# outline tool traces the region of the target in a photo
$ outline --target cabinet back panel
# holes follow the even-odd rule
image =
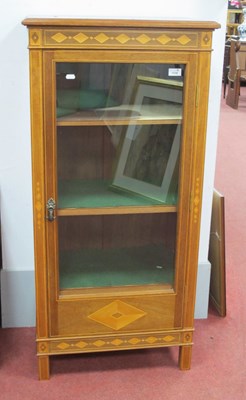
[[[84,247],[93,248],[98,248],[103,247],[108,248],[117,246],[118,247],[140,246],[147,244],[158,244],[162,243],[174,250],[176,235],[176,219],[177,217],[175,213],[169,214],[142,214],[108,216],[93,216],[71,217],[63,217],[59,218],[59,246],[60,250],[75,250]]]
[[[115,155],[115,149],[111,140],[111,135],[109,131],[106,127],[59,127],[57,133],[57,161],[58,179],[64,180],[65,179],[112,179],[112,160]]]

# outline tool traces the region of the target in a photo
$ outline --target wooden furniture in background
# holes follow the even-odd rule
[[[238,59],[238,66],[241,72],[240,78],[241,82],[246,81],[246,43],[241,41],[239,41]]]
[[[227,22],[226,26],[227,30],[226,34],[227,38],[229,38],[234,35],[238,35],[238,31],[237,30],[238,26],[243,22],[243,14],[242,9],[228,9],[227,14]]]
[[[57,19],[34,19],[23,20],[29,31],[34,222],[37,319],[37,349],[40,379],[49,379],[49,358],[53,355],[172,346],[179,346],[179,364],[182,371],[190,368],[193,339],[193,327],[202,193],[212,31],[220,26],[214,22]]]
[[[240,92],[240,85],[242,81],[246,82],[246,46],[244,43],[237,40],[231,40],[230,53],[230,63],[228,77],[228,89],[226,99],[226,104],[235,109],[239,108],[238,107]]]
[[[223,96],[225,99],[226,95],[226,89],[228,82],[228,76],[230,61],[230,40],[227,40],[225,44],[224,58],[223,69]]]

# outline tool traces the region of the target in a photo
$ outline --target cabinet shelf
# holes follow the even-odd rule
[[[116,190],[110,187],[110,182],[101,180],[65,180],[59,181],[58,194],[58,216],[87,215],[98,215],[121,214],[146,213],[153,212],[176,212],[177,210],[175,194],[170,194],[166,204],[154,199],[152,199],[122,190]]]
[[[151,214],[160,213],[173,213],[177,212],[177,206],[154,205],[152,206],[131,206],[125,207],[121,206],[115,207],[107,207],[85,208],[59,208],[57,211],[57,215],[61,217],[63,216],[67,216],[98,215],[114,215],[137,214],[146,214],[153,213]]]
[[[182,120],[182,108],[180,104],[168,103],[164,105],[142,105],[141,107],[132,105],[124,105],[102,109],[84,110],[57,118],[57,126],[86,126],[90,125],[94,126],[113,125],[123,125],[166,124],[181,124]]]

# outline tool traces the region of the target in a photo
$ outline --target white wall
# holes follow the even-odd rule
[[[199,261],[203,264],[207,262],[209,232],[217,137],[224,43],[227,1],[223,0],[188,0],[180,4],[176,2],[153,0],[149,2],[125,0],[120,5],[118,1],[112,0],[95,0],[91,1],[71,0],[44,0],[40,1],[26,0],[9,0],[1,5],[0,16],[0,52],[1,56],[0,71],[0,118],[1,122],[0,139],[0,196],[2,228],[3,254],[3,266],[6,271],[32,271],[34,266],[32,216],[31,173],[30,136],[29,111],[29,81],[27,40],[27,30],[20,22],[27,16],[69,16],[98,18],[171,19],[214,20],[222,24],[222,29],[215,32],[213,44],[214,50],[212,58],[211,81],[207,147],[202,224]],[[3,299],[3,303],[7,303],[9,299]],[[7,295],[14,296],[14,292]]]

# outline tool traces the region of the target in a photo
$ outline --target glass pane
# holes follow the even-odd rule
[[[145,113],[163,111],[163,105],[170,110],[183,103],[182,102],[182,91],[185,67],[184,65],[164,64],[126,64],[104,63],[56,63],[56,70],[57,94],[57,117],[70,116],[80,112],[91,111],[91,115],[102,117],[103,113],[107,112],[106,117],[112,117],[117,116],[121,111],[121,116],[130,117],[128,116],[136,117]],[[181,107],[176,107],[179,111]]]
[[[165,285],[170,288],[174,283],[174,269],[175,261],[174,256],[176,232],[176,213],[170,214],[155,214],[112,216],[88,216],[59,218],[59,225],[60,243],[59,247],[60,269],[60,289],[76,288],[105,287],[137,285]]]
[[[177,204],[180,147],[182,132],[182,117],[183,85],[185,65],[163,64],[126,64],[104,63],[57,63],[57,158],[58,180],[58,208],[74,208],[158,205],[162,204],[173,205]]]
[[[165,285],[169,288],[174,286],[176,231],[180,150],[182,139],[183,84],[185,72],[185,65],[162,64],[65,63],[56,63],[57,163],[59,267],[60,288],[78,288],[147,285]],[[152,213],[151,206],[160,206],[164,213]],[[138,214],[139,208],[149,207],[146,213]],[[111,208],[109,213],[114,215],[106,215],[105,208]]]

